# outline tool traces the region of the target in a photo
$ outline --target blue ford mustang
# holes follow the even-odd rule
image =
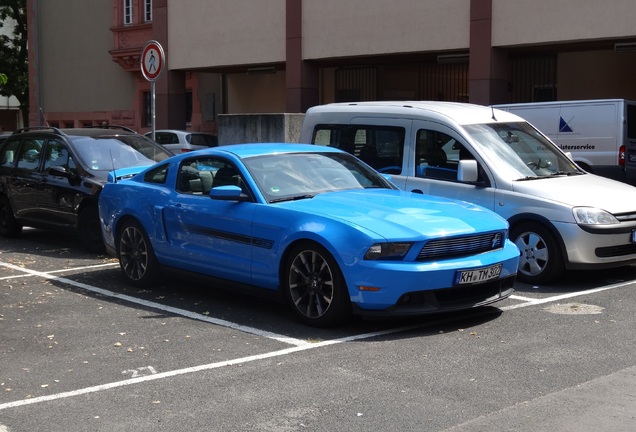
[[[353,313],[371,315],[413,315],[483,306],[505,298],[511,294],[520,252],[508,239],[508,223],[493,212],[468,203],[399,191],[384,177],[350,154],[332,148],[298,144],[243,144],[212,148],[174,156],[124,180],[113,180],[104,187],[99,200],[99,212],[105,243],[110,254],[119,257],[122,272],[130,283],[141,287],[155,284],[162,268],[179,269],[269,290],[280,290],[302,322],[317,326],[329,326],[345,322]],[[111,173],[112,180],[120,173]]]

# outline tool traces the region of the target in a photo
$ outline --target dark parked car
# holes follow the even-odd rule
[[[15,237],[20,235],[23,226],[60,230],[77,234],[88,251],[99,252],[104,249],[98,218],[98,197],[110,171],[114,171],[117,178],[129,176],[172,155],[168,150],[132,130],[112,126],[104,128],[93,128],[61,129],[50,127],[27,128],[18,130],[5,139],[0,145],[0,235],[4,237]]]

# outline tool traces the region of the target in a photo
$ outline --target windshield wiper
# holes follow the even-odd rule
[[[584,173],[577,171],[576,171],[558,171],[549,175],[554,176],[564,176],[579,175]]]
[[[312,194],[302,194],[304,195],[299,195],[274,199],[269,201],[271,203],[275,203],[287,201],[293,201],[305,199],[310,199],[314,197],[316,195]]]
[[[547,177],[541,176],[527,176],[525,177],[516,179],[515,181],[524,181],[542,179]]]

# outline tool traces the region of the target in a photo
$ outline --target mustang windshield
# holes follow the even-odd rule
[[[354,157],[345,153],[320,153],[285,153],[251,157],[244,160],[245,164],[268,202],[273,202],[309,198],[321,193],[355,189],[374,188],[395,188],[383,177],[360,162]]]
[[[488,157],[496,163],[492,164],[507,172],[507,177],[516,180],[529,180],[540,178],[583,174],[583,172],[569,159],[565,156],[549,141],[528,124],[523,122],[517,123],[505,123],[481,124],[465,126],[465,129],[471,137],[483,147]]]

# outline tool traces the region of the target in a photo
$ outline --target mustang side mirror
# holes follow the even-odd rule
[[[241,188],[237,186],[232,185],[223,186],[213,187],[210,191],[210,197],[215,200],[232,201],[236,201],[241,202],[250,200],[249,196],[243,193]]]

